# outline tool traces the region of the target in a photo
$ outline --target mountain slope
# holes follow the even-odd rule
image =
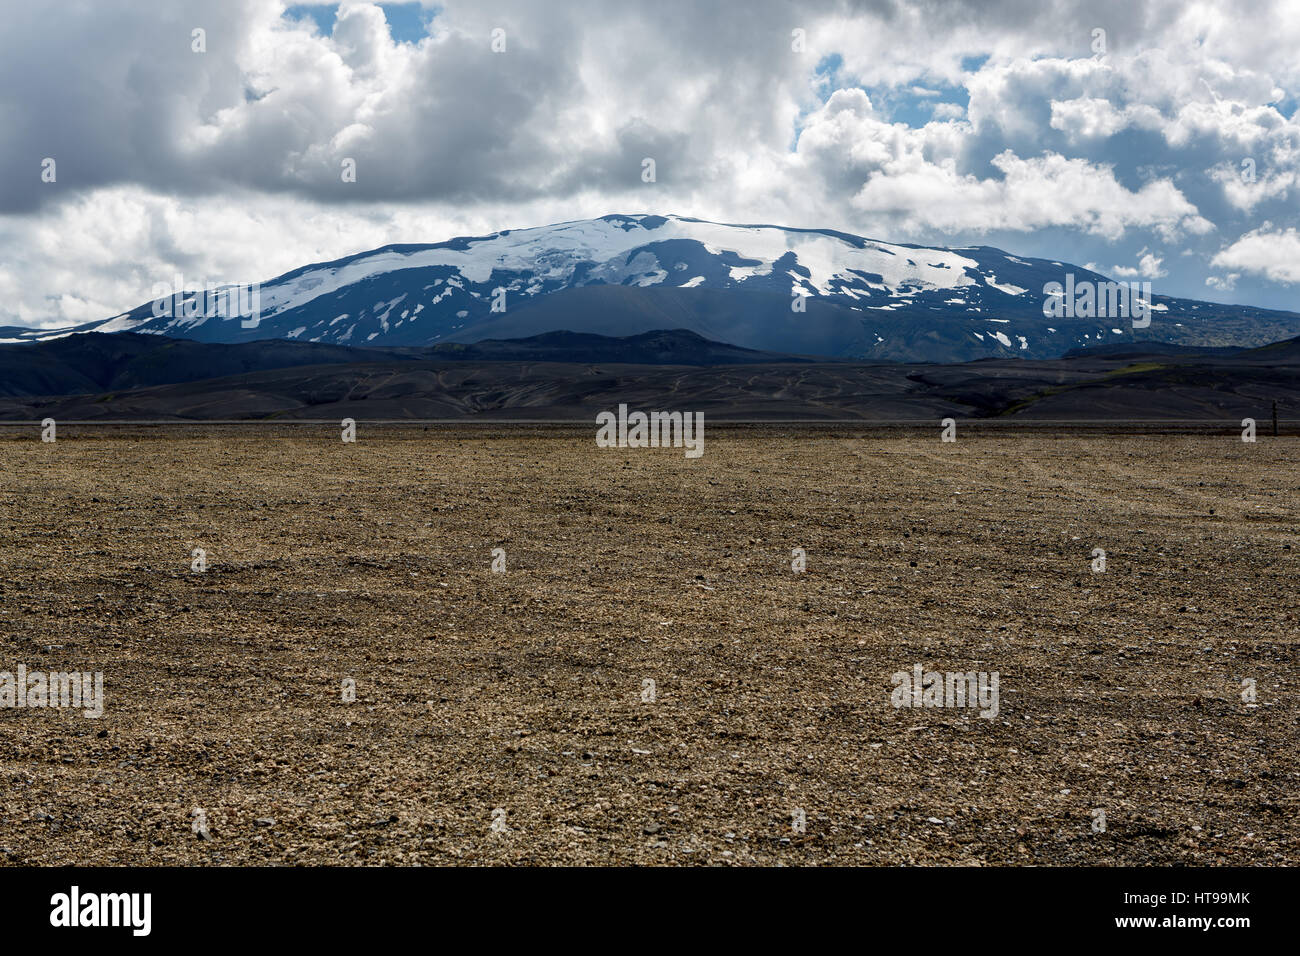
[[[486,340],[475,344],[447,343],[425,348],[357,348],[316,343],[270,340],[233,344],[198,342],[137,333],[80,333],[44,342],[0,345],[0,396],[54,396],[100,393],[221,378],[249,373],[321,365],[356,365],[389,362],[498,362],[631,363],[647,365],[718,365],[813,361],[798,356],[752,351],[712,341],[685,330],[663,330],[622,338],[567,332],[556,332],[519,340]]]
[[[947,249],[887,243],[830,231],[716,224],[680,216],[613,216],[427,245],[395,245],[294,271],[260,285],[261,315],[254,328],[209,310],[194,316],[155,315],[155,302],[71,331],[132,331],[224,343],[275,338],[349,346],[426,346],[442,342],[524,337],[561,330],[620,336],[676,327],[752,349],[892,361],[962,361],[985,357],[1054,358],[1071,349],[1121,342],[1150,341],[1196,346],[1258,346],[1300,333],[1300,314],[1153,296],[1151,326],[1136,330],[1129,319],[1045,318],[1044,287],[1048,282],[1106,282],[1106,277],[1065,263],[1013,256],[992,247]],[[22,341],[51,335],[10,329],[7,338]],[[805,312],[792,311],[794,296],[807,296]]]

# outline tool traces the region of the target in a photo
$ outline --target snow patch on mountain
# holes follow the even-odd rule
[[[674,217],[611,217],[513,231],[404,252],[386,250],[360,256],[336,265],[317,267],[261,286],[262,312],[270,317],[376,276],[397,271],[442,266],[454,269],[466,283],[487,284],[496,272],[530,273],[543,280],[571,283],[582,263],[596,264],[588,273],[589,280],[645,286],[660,284],[669,276],[653,253],[643,251],[627,257],[649,242],[684,240],[697,242],[712,256],[732,255],[748,261],[728,266],[728,274],[733,283],[771,274],[776,263],[791,253],[808,273],[805,282],[819,295],[835,295],[837,284],[860,282],[863,274],[881,277],[873,286],[907,295],[918,289],[959,288],[978,282],[967,270],[976,270],[978,261],[948,250],[915,248],[874,241],[854,242],[827,234],[798,232],[772,226],[731,226]],[[431,301],[436,304],[464,283],[449,277],[446,290]],[[1012,295],[1026,290],[998,284],[983,276],[984,282]]]

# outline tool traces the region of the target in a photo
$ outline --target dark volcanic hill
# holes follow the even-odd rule
[[[701,411],[711,421],[935,421],[944,416],[1049,421],[1214,420],[1267,419],[1276,400],[1283,420],[1300,417],[1300,338],[1255,349],[1116,349],[1053,360],[988,359],[962,364],[879,364],[811,361],[749,352],[676,331],[622,339],[566,334],[425,349],[351,349],[308,343],[248,343],[236,346],[168,340],[138,335],[80,335],[47,343],[0,347],[0,378],[9,394],[0,398],[0,419],[25,421],[290,419],[375,421],[391,419],[585,421],[621,403],[645,410]],[[681,353],[714,355],[714,364],[697,365],[677,360]],[[51,382],[69,389],[61,394],[32,394]],[[210,368],[237,369],[217,377],[205,376]]]
[[[426,348],[354,348],[316,343],[270,340],[233,344],[204,343],[137,333],[80,333],[44,342],[0,345],[0,396],[35,396],[98,393],[235,376],[245,373],[321,365],[351,365],[382,362],[579,362],[693,365],[715,365],[813,361],[803,357],[759,352],[712,341],[685,330],[661,330],[619,339],[573,332],[557,332],[511,341],[487,340],[475,344],[448,343]]]

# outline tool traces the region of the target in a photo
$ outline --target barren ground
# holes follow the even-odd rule
[[[0,864],[338,864],[557,863],[728,864],[1299,864],[1300,490],[1300,439],[1162,434],[967,433],[942,445],[937,432],[710,428],[703,458],[687,461],[680,450],[597,450],[591,429],[362,427],[356,444],[342,444],[337,427],[61,428],[57,444],[41,444],[35,428],[0,430],[0,669],[103,671],[106,702],[101,720],[60,709],[0,709]],[[891,675],[918,662],[933,670],[999,672],[1000,713],[891,707]],[[807,549],[807,573],[791,572],[791,548]],[[207,572],[190,571],[192,549],[207,550]],[[506,573],[489,571],[496,547],[506,549]],[[1089,568],[1096,547],[1108,552],[1104,574]],[[206,840],[192,828],[196,807],[209,821]],[[356,681],[356,703],[343,702],[343,679]],[[1255,680],[1256,703],[1242,702],[1245,680]],[[508,831],[491,832],[496,807]]]

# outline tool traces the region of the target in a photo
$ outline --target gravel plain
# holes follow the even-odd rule
[[[596,449],[590,428],[362,426],[356,444],[341,443],[337,426],[65,427],[46,445],[33,428],[0,430],[0,671],[102,671],[106,696],[101,719],[57,708],[0,708],[0,865],[96,864],[1199,865],[1300,863],[1300,586],[1300,438],[1222,434],[970,431],[941,444],[938,429],[710,428],[702,459],[671,449]],[[969,707],[893,707],[893,675],[913,669],[999,674],[997,716]],[[806,572],[793,571],[794,548],[806,552]]]

